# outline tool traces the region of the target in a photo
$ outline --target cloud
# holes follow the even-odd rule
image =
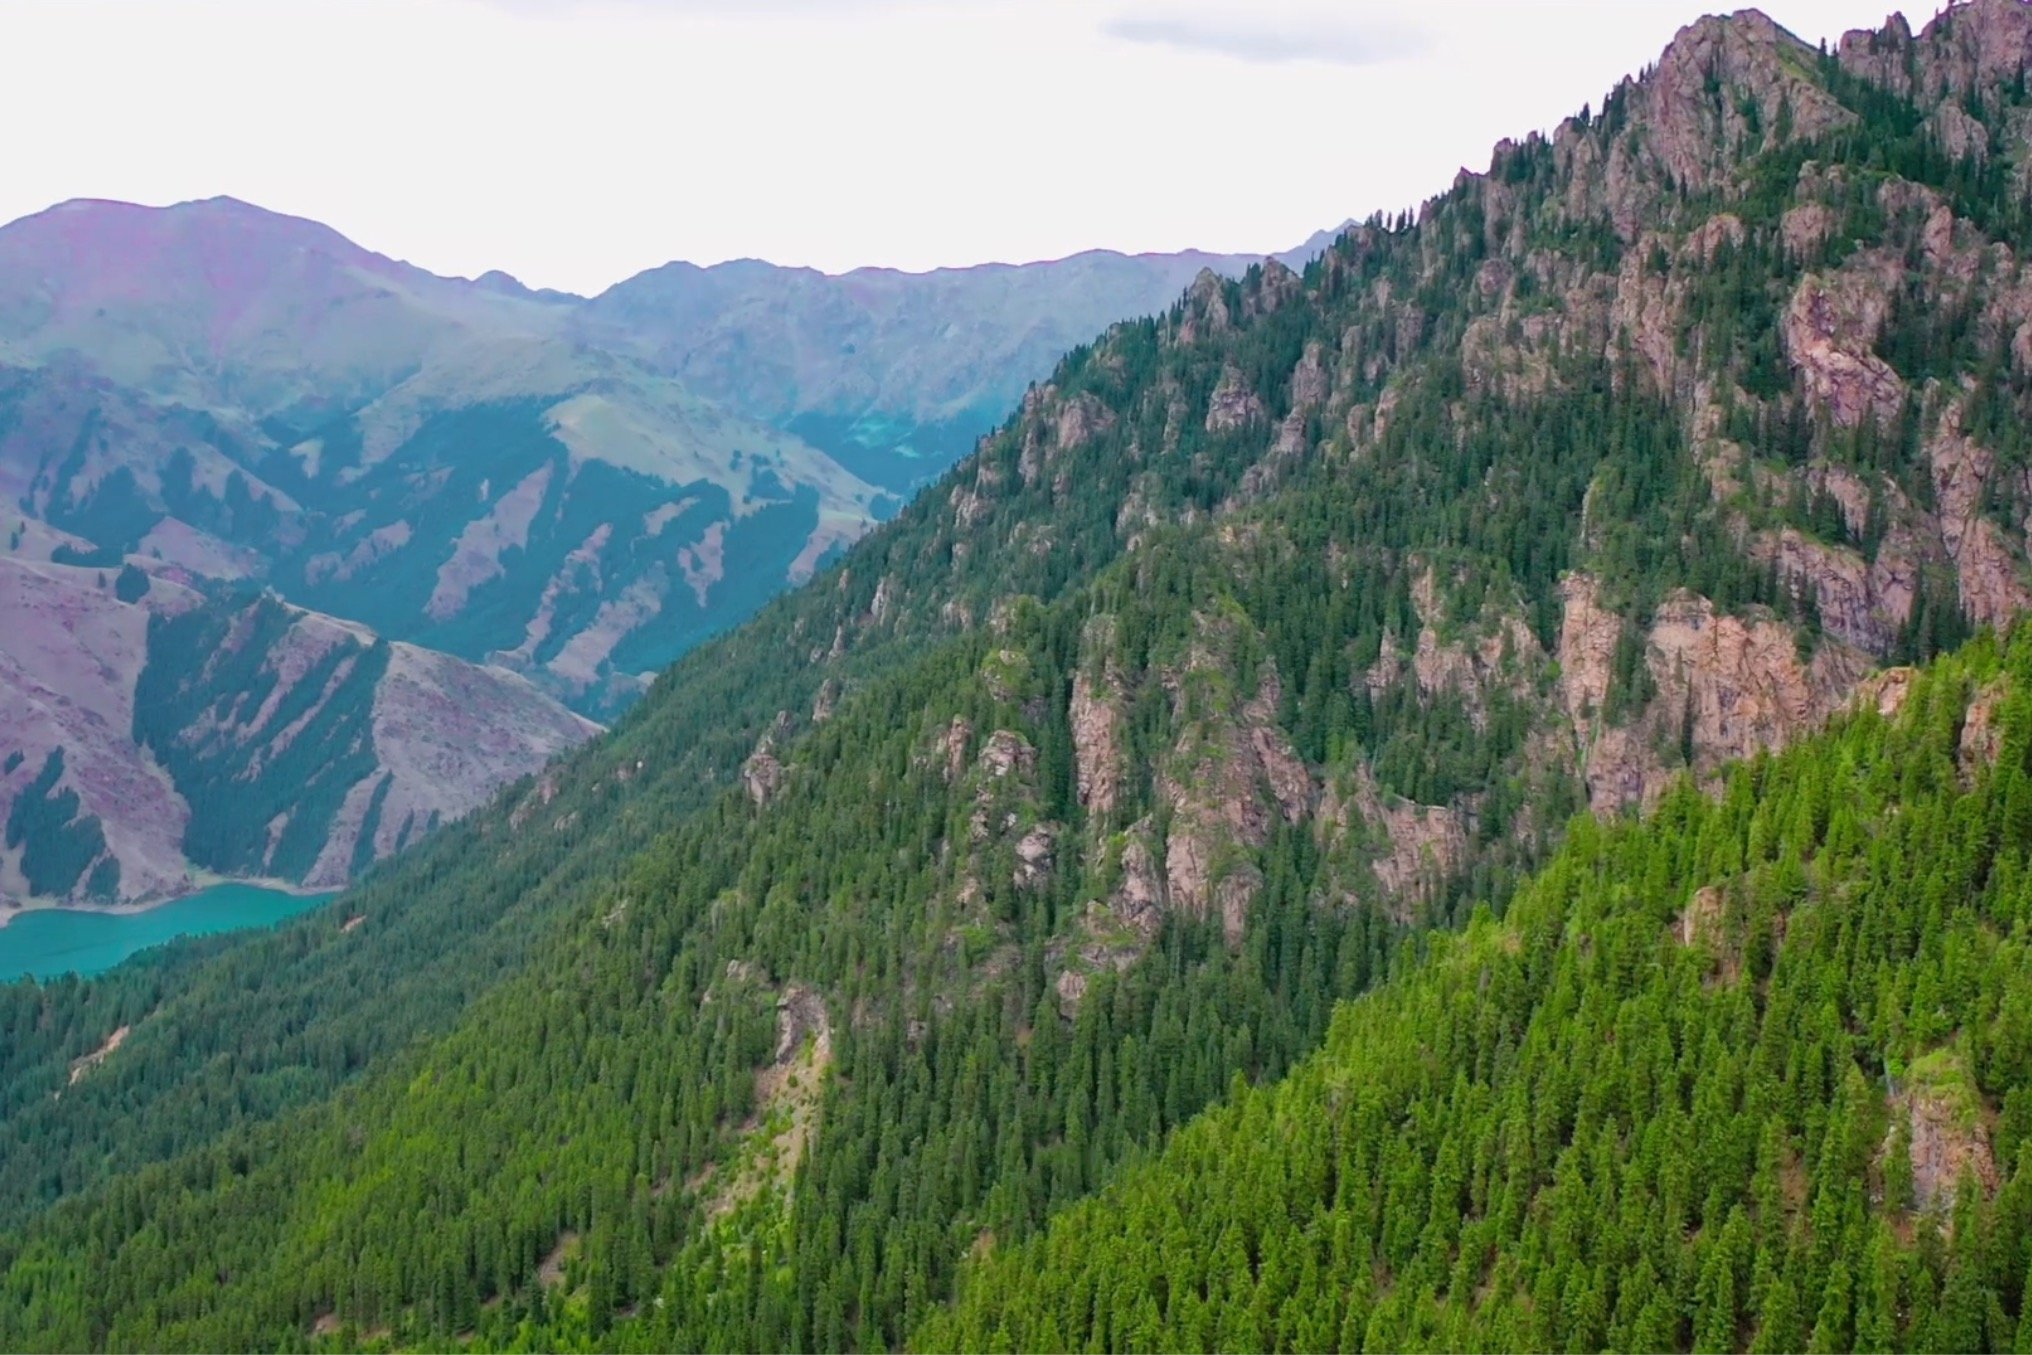
[[[1227,11],[1163,9],[1133,10],[1102,22],[1102,31],[1120,40],[1261,63],[1312,61],[1353,66],[1376,65],[1419,54],[1427,44],[1424,33],[1352,16],[1345,12],[1293,11],[1266,13],[1259,6],[1237,7]]]

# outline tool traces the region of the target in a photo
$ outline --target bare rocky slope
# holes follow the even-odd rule
[[[387,645],[366,628],[257,597],[212,598],[171,576],[38,561],[17,555],[0,562],[0,728],[0,820],[8,825],[0,860],[0,908],[37,898],[87,904],[150,901],[187,891],[204,874],[280,879],[330,889],[443,822],[456,820],[598,730],[513,674],[401,643]]]

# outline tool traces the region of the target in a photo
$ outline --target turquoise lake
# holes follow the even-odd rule
[[[181,936],[206,935],[272,925],[326,902],[332,895],[301,896],[229,882],[139,913],[120,915],[61,909],[38,910],[20,914],[0,930],[0,983],[28,976],[47,978],[67,973],[92,975],[110,968],[138,952]]]

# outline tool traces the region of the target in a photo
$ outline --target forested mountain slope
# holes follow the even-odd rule
[[[898,1345],[935,1313],[967,1254],[1012,1247],[1245,1078],[1276,1078],[1324,1037],[1332,1002],[1367,988],[1413,929],[1505,901],[1578,809],[1656,804],[1675,780],[1817,729],[1882,661],[1925,657],[2024,604],[2026,288],[2017,256],[2032,20],[2017,0],[1983,0],[1910,35],[1899,23],[1823,57],[1754,14],[1700,23],[1595,113],[1516,146],[1409,218],[1357,227],[1301,275],[1273,265],[1231,284],[1207,274],[1167,316],[1120,326],[1068,358],[976,456],[803,589],[676,665],[614,735],[383,873],[331,913],[211,959],[190,950],[100,982],[10,992],[0,1084],[8,1102],[0,1343],[244,1348],[307,1340],[745,1347]],[[191,996],[255,972],[227,1034]],[[68,1071],[124,1023],[129,1039],[71,1083]]]
[[[1965,1351],[2018,1348],[2032,1322],[2026,1286],[2032,1236],[2032,633],[2021,630],[2003,653],[1987,639],[1926,670],[1888,672],[1832,733],[1732,770],[1714,797],[1680,783],[1644,824],[1580,825],[1500,923],[1485,915],[1337,1013],[1324,1048],[1274,1087],[1245,1089],[1174,1137],[1160,1158],[962,1274],[955,1311],[932,1318],[913,1340],[923,1350],[1365,1349]]]

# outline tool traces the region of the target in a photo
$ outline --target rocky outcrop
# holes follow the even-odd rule
[[[2003,681],[1998,679],[1975,693],[1964,713],[1962,729],[1958,742],[1958,763],[1965,780],[1973,781],[1981,771],[1995,764],[2001,749],[2004,730],[2001,709],[2008,690]]]
[[[1873,710],[1884,719],[1893,718],[1901,711],[1911,692],[1914,673],[1910,667],[1898,666],[1871,675],[1859,684],[1852,703],[1857,709]]]
[[[1172,812],[1165,848],[1165,895],[1169,906],[1196,917],[1219,916],[1230,944],[1238,944],[1261,879],[1251,854],[1266,843],[1276,816],[1296,823],[1308,811],[1314,793],[1309,774],[1274,718],[1281,696],[1274,665],[1266,661],[1256,677],[1257,693],[1246,702],[1240,700],[1224,656],[1231,651],[1230,622],[1200,617],[1199,636],[1181,670],[1167,675],[1178,736],[1159,770],[1158,791]]]
[[[1226,334],[1233,326],[1226,300],[1226,282],[1210,269],[1202,269],[1193,280],[1183,300],[1181,317],[1175,342],[1188,347],[1203,339]]]
[[[1090,678],[1084,667],[1074,677],[1068,711],[1076,762],[1076,792],[1080,804],[1092,815],[1103,820],[1112,815],[1120,799],[1125,773],[1125,723],[1120,686],[1111,683],[1105,671],[1099,679]]]
[[[1107,848],[1115,882],[1105,900],[1089,900],[1060,961],[1063,967],[1054,985],[1063,1009],[1075,1009],[1087,991],[1093,975],[1104,970],[1124,971],[1144,954],[1161,929],[1168,904],[1165,878],[1154,851],[1155,827],[1147,817],[1110,842]]]
[[[1760,537],[1752,545],[1752,556],[1774,565],[1781,580],[1798,593],[1812,596],[1823,627],[1833,637],[1868,654],[1880,655],[1889,651],[1910,617],[1918,586],[1917,567],[1896,539],[1881,544],[1875,563],[1867,562],[1855,551],[1822,543],[1790,528]]]
[[[1028,830],[1015,844],[1014,851],[1016,862],[1013,882],[1019,889],[1036,889],[1044,883],[1053,870],[1056,829],[1049,823],[1039,823]]]
[[[812,725],[823,724],[833,716],[842,692],[842,685],[837,679],[828,678],[821,683],[814,698],[811,720]]]
[[[1583,757],[1585,761],[1589,739],[1606,704],[1616,650],[1623,628],[1622,618],[1600,606],[1598,581],[1587,574],[1570,574],[1561,584],[1562,617],[1557,654],[1560,698],[1580,738]]]
[[[1289,384],[1290,405],[1295,414],[1309,413],[1318,409],[1325,403],[1331,392],[1331,377],[1327,365],[1324,345],[1315,340],[1306,345],[1292,373]]]
[[[1885,424],[1897,416],[1905,400],[1904,382],[1872,348],[1883,328],[1897,278],[1897,263],[1875,256],[1862,256],[1832,274],[1809,274],[1799,282],[1780,322],[1787,354],[1807,401],[1841,427],[1854,427],[1868,419]]]
[[[1231,366],[1224,370],[1210,397],[1204,426],[1208,433],[1228,433],[1262,422],[1265,416],[1263,401],[1238,368]]]
[[[1695,891],[1680,914],[1676,929],[1677,937],[1681,945],[1689,947],[1716,944],[1726,902],[1722,889],[1716,886],[1707,886]]]
[[[1378,658],[1363,677],[1372,694],[1379,695],[1408,678],[1425,699],[1444,693],[1460,697],[1478,728],[1486,725],[1491,698],[1500,690],[1519,697],[1528,691],[1544,654],[1536,638],[1514,613],[1493,609],[1470,625],[1442,625],[1444,610],[1434,572],[1426,568],[1412,585],[1412,598],[1422,622],[1413,649],[1407,654],[1400,648],[1395,633],[1386,633]]]
[[[1965,1181],[1988,1195],[1996,1190],[1999,1178],[1979,1094],[1958,1055],[1943,1049],[1917,1058],[1889,1099],[1892,1124],[1885,1146],[1890,1151],[1902,1136],[1908,1144],[1913,1206],[1918,1212],[1944,1218],[1952,1214],[1957,1193]]]
[[[1925,448],[1932,474],[1940,539],[1956,573],[1962,610],[1973,623],[2001,627],[2032,605],[2032,592],[2024,580],[2022,536],[2016,551],[1993,521],[1982,512],[1983,495],[1992,475],[1993,457],[1961,433],[1958,413],[1951,410]]]
[[[1082,393],[1066,401],[1058,414],[1055,429],[1056,440],[1060,450],[1068,452],[1078,450],[1113,427],[1116,421],[1113,412],[1092,394]]]
[[[1576,727],[1590,802],[1599,812],[1652,803],[1691,753],[1696,771],[1779,746],[1817,727],[1847,702],[1872,665],[1866,654],[1831,637],[1807,661],[1801,658],[1792,629],[1772,619],[1719,614],[1709,600],[1684,592],[1667,599],[1648,621],[1643,660],[1656,694],[1642,713],[1629,724],[1611,727],[1597,715],[1604,703],[1620,621],[1602,611],[1594,581],[1578,574],[1566,581],[1560,657],[1562,698]]]
[[[742,783],[752,803],[758,808],[766,808],[781,791],[787,776],[786,769],[776,754],[773,736],[765,735],[742,765],[741,772]]]
[[[1643,152],[1654,158],[1674,183],[1698,190],[1713,185],[1733,168],[1759,130],[1789,123],[1794,138],[1809,138],[1854,119],[1825,89],[1804,76],[1813,51],[1761,13],[1748,9],[1726,19],[1702,18],[1678,33],[1648,77],[1637,86],[1645,105],[1632,112],[1647,128]],[[1755,102],[1755,114],[1730,101],[1714,99],[1710,91],[1717,81]]]
[[[1419,804],[1381,790],[1367,765],[1356,766],[1347,785],[1330,785],[1319,807],[1319,823],[1332,841],[1356,838],[1366,844],[1363,853],[1380,898],[1399,918],[1409,916],[1411,905],[1431,899],[1467,859],[1468,833],[1464,815],[1457,807]]]
[[[997,729],[990,734],[979,757],[979,766],[986,775],[999,781],[1017,774],[1027,779],[1034,774],[1036,754],[1031,744],[1019,734],[1006,729]]]

